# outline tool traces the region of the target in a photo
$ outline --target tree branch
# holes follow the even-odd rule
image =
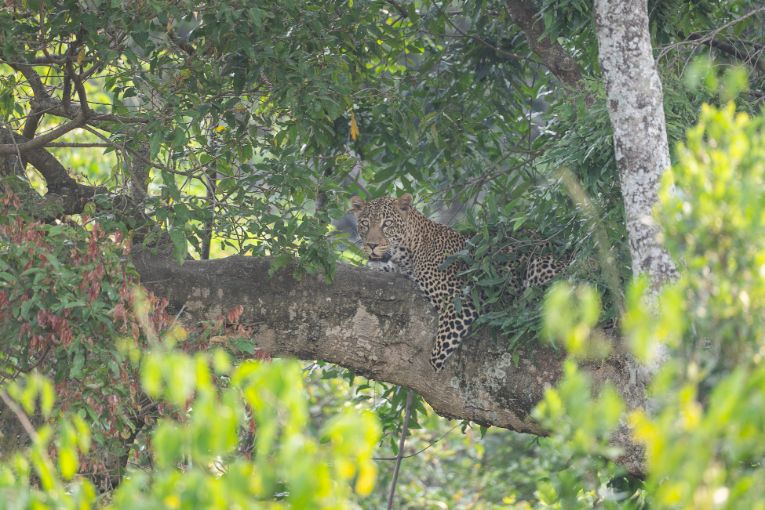
[[[61,193],[67,190],[76,188],[81,185],[71,178],[63,166],[52,154],[40,147],[30,151],[25,155],[25,159],[37,169],[42,175],[45,180],[49,192]],[[1,127],[0,129],[6,136],[11,135],[16,143],[0,144],[0,147],[7,145],[12,146],[16,144],[20,148],[30,143],[31,141],[20,135],[13,133],[9,130]]]
[[[0,144],[0,154],[14,154],[18,152],[24,154],[32,150],[42,148],[48,143],[62,136],[68,132],[85,124],[87,118],[83,115],[79,113],[74,119],[63,124],[31,140],[18,144]]]
[[[42,147],[27,151],[24,155],[24,160],[38,170],[45,180],[47,188],[47,194],[43,197],[30,189],[35,201],[34,206],[29,208],[39,217],[46,219],[53,218],[63,214],[77,214],[82,212],[84,205],[98,194],[108,193],[106,189],[82,184],[73,179],[56,157]],[[0,127],[0,139],[11,139],[20,146],[30,142],[24,137],[14,133],[10,130]],[[113,200],[120,200],[122,197],[116,196]]]
[[[35,97],[33,100],[34,106],[45,113],[65,118],[74,119],[82,114],[81,108],[77,105],[70,105],[68,111],[60,100],[48,97],[42,99]],[[146,118],[125,116],[110,114],[100,114],[93,112],[92,116],[88,119],[88,123],[94,125],[100,122],[114,122],[122,124],[144,124],[150,121]]]
[[[11,65],[13,68],[22,73],[32,89],[34,97],[44,98],[48,98],[49,94],[45,88],[39,75],[31,66],[24,64]],[[25,138],[30,139],[34,138],[35,134],[43,113],[32,104],[31,112],[24,126],[22,134]]]
[[[20,424],[31,440],[35,440],[37,437],[37,433],[34,426],[22,408],[12,400],[4,389],[0,391],[0,398],[17,418]]]
[[[381,274],[362,268],[340,265],[333,284],[327,284],[322,277],[309,276],[297,281],[287,269],[269,277],[269,259],[245,257],[186,262],[181,266],[169,260],[138,251],[134,253],[134,261],[147,288],[169,300],[171,310],[182,311],[181,320],[190,325],[219,317],[237,305],[243,305],[242,323],[251,328],[253,340],[259,349],[271,355],[324,360],[346,367],[361,375],[415,389],[440,415],[539,435],[546,432],[530,417],[530,412],[543,396],[545,388],[555,385],[560,376],[563,353],[535,343],[516,350],[517,362],[502,341],[496,342],[487,332],[472,334],[440,374],[435,374],[427,361],[436,329],[435,312],[413,283],[401,275]],[[631,409],[644,404],[644,381],[636,382],[634,365],[626,358],[615,356],[585,367],[597,387],[609,381],[619,390]],[[630,435],[621,430],[614,440],[625,452],[622,462],[631,472],[642,472],[642,450],[630,442]]]
[[[533,3],[525,0],[507,0],[505,5],[508,12],[515,23],[519,25],[526,36],[530,48],[541,60],[542,64],[565,85],[574,88],[578,88],[582,77],[580,69],[575,59],[557,42],[544,36],[544,25],[539,19]]]
[[[670,51],[685,45],[698,45],[708,43],[713,40],[723,31],[731,27],[752,16],[754,16],[765,11],[765,6],[756,8],[741,15],[716,28],[705,34],[692,34],[685,40],[669,45],[662,49],[657,58],[658,61]]]

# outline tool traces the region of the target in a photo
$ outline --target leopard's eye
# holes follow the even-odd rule
[[[389,227],[393,225],[393,221],[391,220],[385,220],[382,225],[384,227]]]
[[[359,223],[360,225],[366,227],[369,225],[369,221],[367,219],[363,219],[359,221]]]

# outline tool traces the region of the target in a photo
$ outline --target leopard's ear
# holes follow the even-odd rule
[[[350,200],[351,208],[351,212],[355,214],[359,214],[363,210],[365,203],[360,197],[356,196],[352,196]]]
[[[413,200],[412,194],[406,193],[397,199],[397,204],[401,212],[407,212],[411,209],[411,205]]]

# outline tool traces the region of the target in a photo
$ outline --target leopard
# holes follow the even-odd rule
[[[448,358],[456,351],[469,332],[471,325],[478,317],[478,308],[471,297],[468,283],[462,274],[464,268],[458,263],[447,263],[449,258],[465,250],[470,237],[448,226],[429,219],[414,207],[412,194],[406,193],[398,197],[382,197],[366,201],[357,196],[350,197],[351,212],[355,217],[360,241],[370,267],[377,271],[401,273],[415,282],[438,313],[438,327],[430,357],[430,364],[437,374],[442,371]],[[516,259],[509,270],[515,273],[508,278],[513,292],[521,292],[527,288],[546,284],[560,272],[566,264],[551,255],[509,257]],[[512,248],[507,247],[504,254],[512,256]]]

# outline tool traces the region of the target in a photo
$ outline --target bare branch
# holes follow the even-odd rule
[[[408,432],[411,409],[413,398],[413,391],[408,388],[405,407],[405,413],[401,435],[398,448],[398,453],[390,487],[387,502],[387,510],[392,510],[396,486],[403,457],[403,451],[406,438]]]
[[[726,23],[703,35],[699,34],[692,34],[687,40],[678,42],[667,46],[662,49],[657,58],[657,61],[664,57],[669,52],[682,46],[706,44],[713,40],[723,31],[731,27],[752,16],[765,12],[765,6],[756,8],[733,19]]]
[[[86,121],[86,117],[82,115],[78,115],[74,119],[59,126],[29,141],[19,144],[0,144],[0,154],[11,154],[19,152],[23,154],[36,149],[42,148],[48,143],[79,127],[83,126]]]
[[[0,390],[0,398],[16,417],[29,437],[34,441],[37,437],[37,433],[32,423],[26,414],[10,397],[5,390]]]
[[[112,143],[98,142],[51,142],[46,145],[47,148],[98,148],[96,147],[105,148],[113,148],[116,146]]]

